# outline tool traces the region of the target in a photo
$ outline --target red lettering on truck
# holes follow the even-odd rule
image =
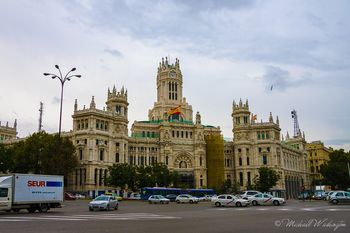
[[[45,181],[37,181],[29,180],[27,183],[28,187],[45,187]]]

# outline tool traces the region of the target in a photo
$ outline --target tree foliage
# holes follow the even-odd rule
[[[13,169],[13,160],[12,151],[11,147],[7,146],[3,145],[5,144],[0,144],[0,173],[7,173]]]
[[[267,167],[260,167],[259,170],[259,177],[256,183],[256,186],[259,191],[264,192],[268,192],[270,189],[271,188],[276,185],[280,177],[276,171]]]
[[[179,176],[177,172],[170,172],[167,166],[161,163],[158,163],[151,166],[136,166],[128,164],[115,164],[109,168],[109,177],[107,177],[107,184],[117,187],[130,189],[135,190],[139,189],[143,187],[152,187],[156,186],[165,187],[169,186],[171,184],[177,184],[179,181]]]
[[[71,141],[67,138],[61,138],[56,135],[48,134],[44,132],[35,133],[26,139],[12,145],[10,151],[13,161],[13,165],[10,170],[11,172],[22,173],[46,174],[55,175],[61,175],[66,176],[76,168],[79,164],[75,154],[75,148]]]
[[[324,178],[325,183],[326,183],[333,186],[337,186],[338,189],[346,189],[350,187],[350,180],[348,168],[348,162],[350,165],[350,152],[346,152],[342,149],[338,150],[336,150],[330,153],[329,158],[330,160],[325,163],[321,166],[320,171]]]

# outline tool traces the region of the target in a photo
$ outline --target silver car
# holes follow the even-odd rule
[[[182,195],[178,195],[175,200],[178,203],[191,203],[191,204],[195,203],[197,204],[199,200],[197,200],[199,199],[188,194],[180,194]]]
[[[247,198],[252,205],[256,206],[257,205],[276,205],[274,206],[285,204],[285,200],[284,198],[280,198],[272,196],[273,195],[260,193],[255,195]]]
[[[211,200],[212,204],[216,206],[216,207],[227,206],[233,206],[242,207],[242,206],[246,207],[249,203],[249,201],[244,199],[239,198],[233,195],[225,194],[224,194],[216,197]]]
[[[108,196],[103,195],[96,197],[94,200],[89,203],[89,209],[90,211],[97,210],[117,210],[118,208],[118,200],[113,196]]]
[[[164,204],[169,204],[170,200],[170,199],[163,197],[165,196],[159,195],[152,195],[148,198],[148,202],[151,204],[159,204],[157,203],[161,204],[166,203]]]
[[[332,193],[329,199],[329,202],[333,204],[343,203],[344,204],[350,204],[350,192],[342,191],[336,191]]]

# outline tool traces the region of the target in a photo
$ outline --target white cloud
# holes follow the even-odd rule
[[[292,121],[289,114],[291,109],[296,108],[300,114],[300,125],[310,140],[325,140],[350,137],[346,129],[350,127],[348,118],[350,114],[346,100],[350,98],[348,74],[350,70],[350,29],[349,1],[330,2],[326,1],[226,1],[175,1],[89,1],[1,1],[0,12],[3,19],[0,23],[0,83],[0,121],[5,122],[18,118],[20,137],[37,130],[39,102],[44,101],[44,129],[52,132],[58,129],[60,82],[43,77],[43,72],[56,72],[54,65],[59,64],[64,73],[75,66],[82,77],[65,84],[63,106],[63,130],[70,130],[72,126],[72,115],[74,99],[78,99],[79,106],[89,105],[92,94],[99,109],[104,106],[108,87],[115,85],[119,88],[124,85],[128,89],[130,106],[129,121],[146,119],[148,110],[156,99],[156,74],[158,63],[163,56],[180,59],[184,80],[184,94],[195,111],[201,111],[203,123],[222,127],[225,137],[232,137],[231,100],[248,97],[252,112],[267,121],[270,111],[279,116],[283,132],[292,131]],[[273,93],[264,91],[271,83],[276,89]]]

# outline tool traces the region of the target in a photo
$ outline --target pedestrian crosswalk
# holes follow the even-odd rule
[[[26,215],[10,216],[0,216],[0,222],[17,222],[40,221],[83,221],[106,220],[112,221],[139,220],[154,220],[179,219],[180,217],[162,215],[147,213],[126,213],[124,214],[95,214],[77,215],[54,215],[46,214],[40,215],[34,216],[36,215],[32,215],[24,216]]]

